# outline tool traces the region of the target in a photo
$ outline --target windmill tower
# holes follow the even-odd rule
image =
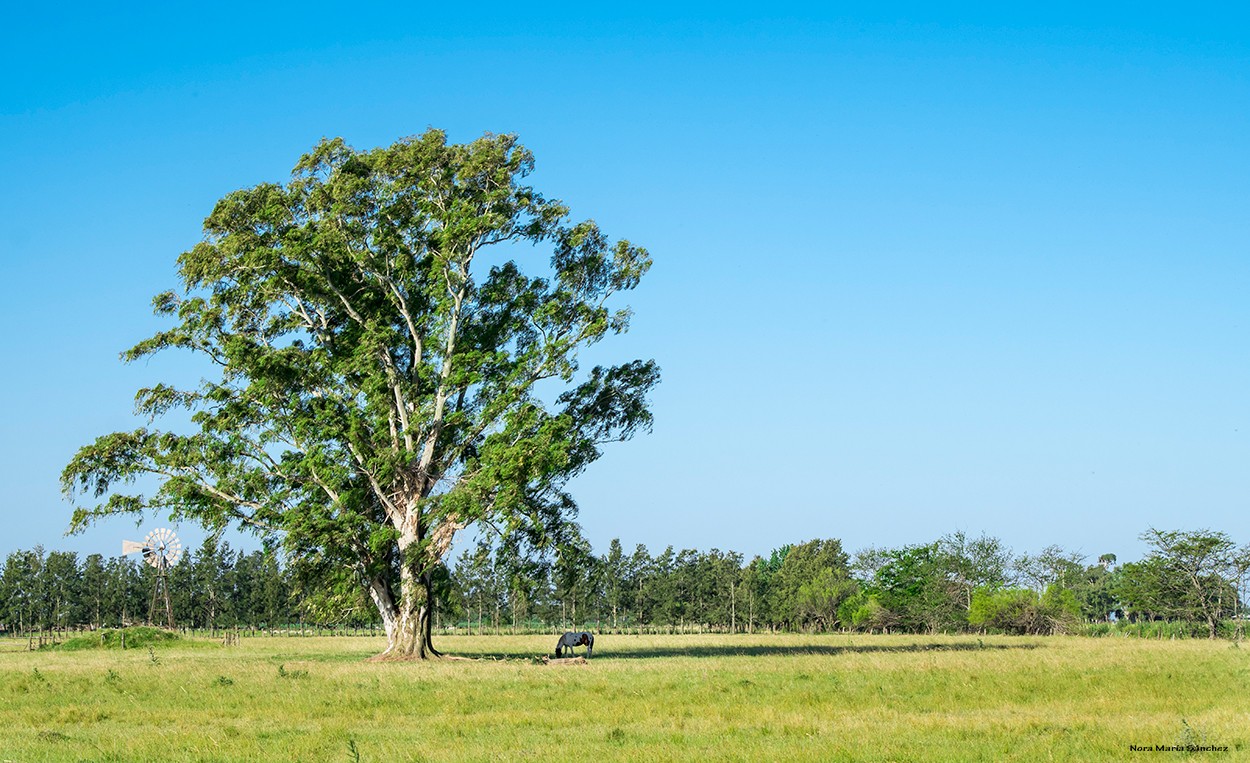
[[[163,601],[167,625],[170,629],[174,628],[174,622],[168,584],[168,571],[180,558],[182,550],[181,543],[171,529],[159,528],[149,533],[142,542],[123,540],[122,549],[123,554],[141,552],[146,563],[155,569],[156,574],[149,613],[149,622],[154,622],[159,604]]]

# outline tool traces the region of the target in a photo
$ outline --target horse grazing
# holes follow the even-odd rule
[[[560,638],[557,644],[555,652],[557,658],[562,657],[565,649],[567,649],[569,654],[573,655],[573,648],[577,646],[583,646],[587,647],[586,658],[590,658],[593,650],[594,638],[590,632],[566,632]]]

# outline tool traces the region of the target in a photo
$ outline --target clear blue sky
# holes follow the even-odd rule
[[[577,5],[371,6],[329,8],[209,4],[184,13],[164,6],[9,8],[0,39],[0,359],[0,519],[0,554],[35,545],[114,554],[134,523],[105,523],[77,538],[62,538],[70,512],[56,479],[74,450],[101,433],[137,426],[130,409],[135,388],[188,373],[174,356],[125,367],[116,354],[156,329],[149,297],[175,284],[174,257],[199,239],[201,221],[222,194],[263,181],[283,181],[299,154],[327,135],[367,148],[436,126],[465,141],[485,132],[516,132],[537,156],[536,186],[654,253],[655,267],[634,297],[635,329],[592,359],[655,357],[663,368],[654,434],[613,449],[573,486],[591,543],[733,549],[753,554],[812,537],[840,537],[849,548],[924,542],[956,529],[996,535],[1021,552],[1056,543],[1087,553],[1137,557],[1145,528],[1214,528],[1250,543],[1250,21],[1242,11],[1188,5],[1157,12],[1138,5],[946,12],[880,3],[834,12],[781,3],[590,12]]]

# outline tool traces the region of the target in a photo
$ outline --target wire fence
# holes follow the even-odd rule
[[[344,637],[373,637],[384,636],[385,632],[377,626],[291,624],[273,627],[251,627],[207,628],[177,627],[171,630],[183,637],[222,640],[233,640],[257,638]],[[110,628],[81,627],[0,632],[0,652],[25,651],[56,645],[74,637],[114,630]]]
[[[533,621],[513,625],[468,622],[439,626],[434,632],[440,635],[479,636],[552,636],[562,632],[587,630],[599,635],[679,635],[777,633],[777,629],[685,623],[658,625],[634,624],[611,624],[595,622],[550,624]],[[385,638],[385,630],[378,625],[336,625],[295,623],[278,626],[214,627],[179,627],[172,630],[185,638],[221,640],[225,643],[236,643],[243,639],[308,638],[313,637],[356,638]],[[1159,621],[1136,623],[1090,623],[1073,631],[1073,635],[1093,637],[1121,636],[1158,639],[1203,638],[1209,635],[1205,624]],[[69,639],[84,635],[103,632],[111,628],[77,627],[23,631],[0,630],[0,653],[31,651],[60,644]],[[1245,621],[1226,621],[1218,625],[1219,637],[1239,640],[1245,637]]]
[[[535,621],[513,625],[466,622],[440,626],[434,630],[438,635],[485,636],[551,636],[566,631],[588,630],[597,634],[620,635],[661,635],[745,633],[753,632],[745,627],[718,626],[694,623],[659,625],[620,624],[614,625],[595,622],[548,624]],[[243,639],[330,637],[354,637],[377,638],[386,636],[384,629],[378,625],[336,625],[295,623],[277,626],[205,627],[177,627],[172,630],[185,638],[236,641]],[[101,632],[112,628],[75,627],[22,631],[0,631],[0,652],[28,651],[59,644],[71,638]]]

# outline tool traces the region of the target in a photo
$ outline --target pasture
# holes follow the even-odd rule
[[[300,760],[304,761],[507,760],[858,760],[870,761],[1123,760],[1149,754],[1131,750],[1137,746],[1205,744],[1229,749],[1201,756],[1236,760],[1250,756],[1250,649],[1226,641],[1134,639],[805,635],[599,636],[590,664],[547,668],[532,659],[552,651],[557,636],[441,636],[439,648],[473,659],[401,664],[365,662],[384,645],[378,638],[250,638],[233,647],[202,639],[129,650],[19,651],[14,641],[0,647],[0,761],[183,761]]]

